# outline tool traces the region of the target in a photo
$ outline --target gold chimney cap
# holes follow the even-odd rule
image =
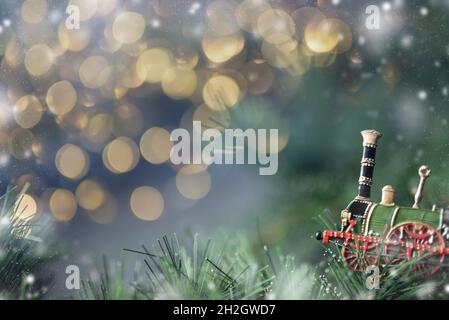
[[[391,185],[387,185],[382,188],[382,195],[381,204],[385,206],[393,206],[395,205],[394,200],[394,195],[395,191],[393,187]]]
[[[371,129],[367,130],[360,131],[363,138],[363,144],[370,144],[375,145],[377,144],[377,140],[383,135],[381,133],[375,130]]]

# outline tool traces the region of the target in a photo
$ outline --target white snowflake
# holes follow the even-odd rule
[[[419,13],[423,16],[427,16],[429,12],[428,8],[424,7],[421,7],[419,12],[421,12]]]
[[[382,9],[385,11],[390,11],[392,7],[390,2],[384,2],[382,5]]]
[[[418,98],[421,100],[426,100],[428,96],[427,92],[424,90],[420,90],[418,93]]]
[[[29,285],[31,285],[35,282],[35,278],[34,275],[30,274],[31,275],[27,275],[25,278],[25,283]]]

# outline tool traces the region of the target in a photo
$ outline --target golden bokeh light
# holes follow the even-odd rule
[[[44,18],[47,12],[48,5],[46,0],[28,0],[24,1],[21,7],[21,13],[22,19],[28,23],[36,24],[42,21]]]
[[[78,186],[75,192],[78,203],[81,208],[88,210],[95,210],[99,208],[104,202],[106,197],[106,194],[101,185],[96,182],[88,179],[81,182]]]
[[[56,189],[51,195],[49,201],[49,208],[51,213],[54,220],[61,222],[66,222],[71,220],[75,216],[77,209],[77,202],[76,198],[73,193],[68,190],[64,189]]]
[[[100,47],[104,50],[110,53],[112,53],[116,52],[122,47],[122,43],[121,43],[114,38],[112,30],[112,24],[107,24],[109,25],[105,26],[103,34],[104,34],[104,39],[103,37],[100,41]]]
[[[69,81],[63,80],[55,83],[48,89],[46,97],[46,102],[48,107],[51,112],[57,115],[63,115],[71,111],[75,105],[77,101],[77,93],[75,89]]]
[[[210,109],[207,105],[203,104],[194,110],[193,117],[192,121],[201,121],[202,129],[203,130],[211,128],[220,130],[221,131],[229,127],[231,119],[229,111],[227,109],[219,110]]]
[[[143,131],[144,119],[142,113],[140,109],[130,104],[122,104],[115,108],[113,115],[112,129],[114,136],[123,136],[134,137]]]
[[[15,128],[10,134],[8,143],[8,147],[9,153],[19,160],[23,160],[29,158],[32,154],[32,147],[35,140],[34,136],[31,131],[21,128]]]
[[[210,78],[206,83],[203,88],[202,95],[205,102],[211,109],[218,110],[223,110],[227,107],[232,107],[236,106],[240,99],[240,89],[236,81],[232,78],[228,76],[224,75],[215,75]]]
[[[27,70],[30,75],[35,76],[42,76],[46,74],[51,68],[54,60],[54,56],[51,49],[48,45],[44,44],[36,44],[27,51],[25,57],[25,65]]]
[[[170,139],[170,133],[166,129],[154,127],[145,132],[142,136],[140,142],[140,151],[144,159],[153,164],[160,164],[168,161],[173,143]]]
[[[174,58],[177,64],[180,66],[193,69],[195,67],[196,67],[199,61],[198,52],[197,54],[196,50],[189,46],[183,45],[177,47],[175,52],[174,54]]]
[[[116,217],[119,209],[117,201],[113,196],[107,193],[104,201],[102,205],[98,208],[94,210],[87,210],[87,214],[90,220],[96,223],[104,225],[112,223]]]
[[[28,194],[21,194],[16,201],[15,206],[15,211],[14,218],[16,219],[25,220],[29,220],[33,218],[34,218],[37,213],[38,209],[38,206],[36,201],[33,196],[32,196]]]
[[[211,179],[209,173],[200,166],[188,165],[182,168],[176,175],[176,185],[178,190],[184,197],[189,199],[196,200],[203,198],[209,193],[211,186]]]
[[[21,127],[26,129],[34,127],[40,120],[42,116],[43,110],[42,105],[36,97],[32,95],[27,95],[20,98],[16,103],[14,107],[14,116],[16,121]]]
[[[275,67],[280,68],[288,68],[293,62],[299,45],[297,40],[291,39],[283,44],[276,45],[271,43],[267,41],[263,41],[261,48],[261,52],[263,56],[269,64]]]
[[[133,212],[139,219],[147,221],[153,221],[158,219],[161,215],[164,209],[164,199],[161,193],[156,189],[152,187],[146,186],[141,187],[137,188],[132,192],[130,202],[130,207]]]
[[[85,49],[89,43],[91,37],[91,33],[90,29],[86,26],[82,28],[76,29],[67,29],[66,25],[63,22],[58,29],[58,35],[59,43],[63,49],[70,51],[77,52],[81,51]]]
[[[174,99],[184,99],[190,97],[194,93],[197,86],[197,77],[195,71],[189,68],[176,66],[170,69],[165,72],[162,78],[162,89],[166,95]]]
[[[305,30],[304,40],[306,44],[309,49],[316,53],[325,53],[330,51],[334,49],[337,45],[340,39],[339,30],[336,29],[335,23],[336,19],[325,19],[318,22],[319,23],[312,22],[308,24]]]
[[[84,60],[81,65],[79,69],[79,74],[80,80],[85,87],[93,89],[98,88],[105,84],[108,79],[109,74],[107,72],[108,62],[104,57],[100,56],[91,56]]]
[[[97,0],[97,7],[96,14],[100,16],[106,16],[112,13],[112,12],[116,7],[118,3],[118,0]]]
[[[144,18],[141,14],[134,12],[127,12],[122,13],[116,17],[113,23],[112,28],[112,33],[115,40],[123,44],[127,44],[135,42],[139,40],[142,36],[144,32],[145,28],[145,22]]]
[[[296,37],[299,41],[303,41],[305,32],[307,25],[318,25],[321,21],[325,19],[326,17],[318,8],[305,6],[298,9],[294,11],[291,15],[295,23],[296,31]]]
[[[257,23],[257,28],[258,32],[264,39],[270,43],[275,44],[281,44],[287,41],[294,35],[295,31],[295,24],[292,18],[285,11],[277,9],[272,9],[264,11],[258,18]]]
[[[55,162],[57,170],[64,176],[69,179],[76,180],[80,179],[88,172],[90,165],[90,161],[88,155],[79,147],[73,144],[66,144],[57,151],[55,158]]]
[[[209,33],[204,36],[202,42],[202,48],[207,58],[211,61],[215,63],[223,63],[229,60],[238,54],[243,50],[245,41],[243,36],[239,33],[223,36],[218,36],[214,34]]]
[[[161,81],[164,75],[167,70],[171,69],[173,63],[173,59],[172,55],[170,51],[164,48],[153,48],[143,52],[139,57],[136,64],[136,68],[137,74],[139,78],[150,83],[156,83]]]
[[[4,58],[6,62],[9,66],[13,68],[17,67],[23,63],[23,57],[24,57],[21,45],[16,37],[12,37],[9,41],[5,49]]]
[[[215,33],[219,35],[228,35],[233,34],[239,31],[239,26],[236,19],[235,15],[236,3],[234,0],[216,0],[209,4],[206,11],[207,23],[210,29]]]
[[[103,153],[103,162],[107,169],[112,172],[117,174],[124,173],[128,172],[135,168],[139,160],[139,149],[134,141],[126,137],[119,137],[112,141],[104,148]]]
[[[109,114],[105,113],[99,113],[89,118],[87,124],[83,130],[83,135],[88,139],[90,143],[94,145],[100,145],[104,144],[108,140],[111,135],[112,131],[112,118]]]
[[[243,0],[237,7],[235,11],[235,15],[238,23],[240,27],[244,30],[248,32],[257,33],[257,20],[260,15],[264,12],[271,9],[271,7],[269,3],[263,0]]]

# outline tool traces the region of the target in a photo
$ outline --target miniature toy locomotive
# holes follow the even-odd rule
[[[430,176],[431,170],[426,166],[421,166],[418,171],[420,179],[412,208],[396,206],[394,202],[394,188],[388,185],[382,188],[382,198],[380,203],[373,202],[370,197],[375,161],[377,142],[382,135],[374,130],[365,130],[361,132],[363,139],[363,151],[359,181],[358,194],[341,213],[341,220],[342,226],[340,231],[327,230],[317,233],[317,239],[326,244],[330,242],[342,246],[342,258],[350,269],[356,272],[363,272],[370,266],[374,265],[384,267],[396,266],[406,261],[410,261],[413,271],[424,276],[429,276],[437,272],[441,267],[446,254],[449,254],[449,249],[446,245],[446,239],[448,235],[449,215],[449,209],[437,210],[435,205],[431,210],[419,208],[426,179]]]

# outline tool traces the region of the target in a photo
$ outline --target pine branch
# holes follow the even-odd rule
[[[45,268],[59,256],[54,251],[54,247],[49,238],[49,222],[43,217],[31,217],[27,219],[20,218],[20,212],[17,211],[28,186],[25,186],[23,190],[17,192],[16,188],[9,187],[4,195],[0,197],[0,203],[1,207],[0,216],[0,297],[4,299],[39,299],[44,297],[47,293],[52,282],[52,275],[45,274]]]
[[[298,268],[292,257],[273,253],[266,247],[253,253],[249,241],[242,237],[224,237],[231,240],[222,245],[218,245],[210,240],[206,241],[204,245],[198,240],[198,235],[194,235],[191,248],[181,244],[175,234],[171,239],[165,236],[158,243],[158,249],[149,250],[146,246],[142,246],[143,250],[123,249],[128,253],[140,256],[144,259],[144,268],[135,272],[134,281],[127,285],[122,268],[118,274],[112,275],[108,273],[109,282],[89,280],[83,284],[83,294],[80,298],[89,299],[109,299],[113,298],[126,299],[279,299],[286,299],[305,298],[308,294],[312,284],[308,266],[302,266]],[[118,285],[122,290],[119,295],[101,294],[102,291],[108,293],[114,290]],[[99,270],[102,274],[107,273],[109,269],[104,266]],[[277,274],[273,273],[276,265]],[[120,265],[123,266],[123,260]]]

